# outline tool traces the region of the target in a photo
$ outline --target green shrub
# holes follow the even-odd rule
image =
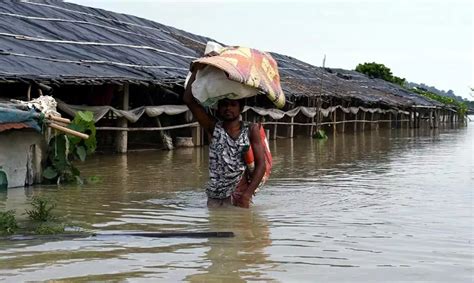
[[[324,130],[317,130],[314,135],[313,137],[317,139],[326,139],[328,138]]]
[[[10,211],[0,212],[0,235],[9,235],[15,233],[15,232],[18,228],[18,226],[15,217],[15,211],[13,210],[8,210]]]
[[[65,231],[65,225],[60,223],[42,223],[35,229],[35,233],[41,235],[48,235],[64,233]]]
[[[51,221],[56,219],[56,217],[52,215],[52,210],[56,207],[56,203],[52,201],[49,199],[42,197],[34,197],[31,203],[34,209],[30,210],[26,210],[26,213],[31,220],[42,222]]]

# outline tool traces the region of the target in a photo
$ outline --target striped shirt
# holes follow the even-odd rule
[[[215,126],[209,149],[209,177],[210,179],[206,186],[206,193],[209,198],[223,199],[229,197],[233,191],[234,191],[246,170],[246,165],[244,159],[244,154],[248,149],[250,145],[249,134],[249,123],[241,123],[241,130],[239,136],[235,139],[229,136],[222,126],[222,122],[218,122]]]

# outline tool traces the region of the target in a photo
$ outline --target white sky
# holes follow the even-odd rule
[[[326,54],[326,67],[354,69],[358,63],[375,62],[384,64],[391,69],[393,74],[413,82],[424,83],[445,90],[452,89],[457,95],[474,100],[469,91],[469,85],[474,87],[473,24],[474,1],[468,0],[325,0],[299,1],[250,1],[246,0],[234,1],[215,1],[125,0],[67,0],[74,3],[142,17],[194,33],[210,37],[226,44],[247,46],[267,51],[272,51],[291,56],[320,67]]]

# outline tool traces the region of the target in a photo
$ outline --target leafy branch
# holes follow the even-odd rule
[[[58,184],[62,182],[75,182],[82,184],[83,182],[80,175],[80,171],[71,163],[75,160],[85,161],[87,156],[93,153],[96,148],[96,129],[94,124],[93,113],[88,111],[84,112],[78,111],[70,125],[68,127],[71,129],[79,132],[88,134],[89,138],[85,140],[81,139],[81,138],[61,133],[56,135],[50,140],[48,148],[48,155],[47,166],[43,173],[43,177],[49,182]]]

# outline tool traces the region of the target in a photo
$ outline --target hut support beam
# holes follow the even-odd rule
[[[200,126],[199,126],[192,128],[192,139],[194,146],[202,146],[202,131]]]
[[[30,101],[31,99],[31,86],[32,88],[31,84],[28,85],[27,94],[27,98],[26,96],[27,101]]]
[[[128,139],[128,131],[118,131],[117,136],[116,151],[119,153],[126,153],[127,151]],[[128,110],[129,104],[129,86],[128,84],[124,84],[123,88],[122,99],[122,109],[124,110]],[[128,127],[128,123],[127,119],[122,117],[118,119],[118,127],[126,128]]]
[[[428,118],[429,122],[429,126],[430,128],[434,128],[433,119],[433,111],[431,110],[429,110],[429,114]]]
[[[365,131],[365,127],[366,121],[365,123],[366,117],[366,113],[364,110],[362,113],[362,119],[363,121],[361,126],[361,130],[364,131]]]
[[[341,132],[344,133],[345,129],[345,122],[344,124],[345,118],[345,112],[341,110],[342,114],[342,116],[341,120],[343,123],[342,122]]]
[[[413,113],[415,112],[411,111],[409,112],[408,121],[409,119],[407,127],[409,128],[413,128],[412,124],[413,120]]]
[[[354,132],[357,132],[358,118],[358,113],[359,112],[355,113],[354,117],[355,119],[354,118],[355,122],[354,120],[353,125]]]
[[[434,126],[435,128],[439,128],[440,122],[440,110],[438,109],[437,108],[434,112],[434,123],[435,121]]]
[[[417,113],[415,114],[417,114],[415,118],[415,128],[419,128],[420,127],[421,111],[419,110],[415,112]]]
[[[272,139],[275,140],[277,139],[277,126],[279,125],[275,124],[273,127]]]
[[[371,115],[371,119],[370,117],[371,122],[370,125],[370,129],[373,130],[375,126],[375,123],[373,122],[374,120],[374,115],[375,115],[372,111]]]
[[[289,138],[293,138],[294,134],[294,124],[293,126],[294,121],[294,117],[291,117],[290,121],[291,125],[288,126],[288,136]]]

